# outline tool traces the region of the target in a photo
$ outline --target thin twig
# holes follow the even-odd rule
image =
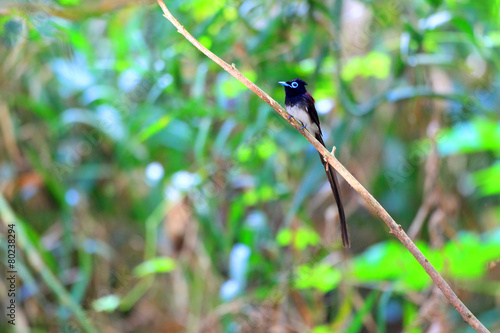
[[[411,239],[415,240],[418,236],[426,219],[429,214],[430,210],[436,206],[436,202],[438,198],[438,192],[434,191],[423,198],[423,202],[408,229],[408,234]]]
[[[437,150],[437,143],[436,138],[440,125],[439,118],[441,112],[434,112],[433,117],[427,128],[427,134],[429,138],[431,146],[428,158],[425,165],[425,178],[424,185],[423,202],[418,211],[408,230],[408,234],[411,239],[415,240],[418,236],[425,221],[431,210],[435,208],[440,199],[441,194],[436,187],[437,187],[437,182],[439,170],[439,156]]]
[[[176,27],[178,32],[182,35],[197,48],[208,57],[241,82],[277,111],[280,115],[297,129],[324,157],[328,162],[367,202],[390,228],[389,232],[397,237],[412,254],[462,317],[468,324],[478,332],[484,333],[489,332],[484,326],[469,310],[456,295],[447,283],[407,235],[401,226],[395,222],[387,212],[380,204],[326,148],[306,129],[300,131],[301,125],[293,117],[288,119],[289,115],[283,107],[257,86],[238,71],[234,65],[229,65],[197,41],[178,21],[169,11],[162,0],[157,0],[166,18]]]

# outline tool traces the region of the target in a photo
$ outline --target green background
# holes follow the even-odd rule
[[[357,193],[341,179],[341,189],[353,248],[342,249],[334,199],[315,149],[268,105],[191,45],[164,17],[156,1],[105,0],[7,1],[0,5],[0,252],[3,271],[7,274],[7,224],[15,224],[16,238],[17,299],[16,327],[0,319],[0,329],[24,332],[271,332],[445,332],[472,332],[437,289],[423,270]],[[336,156],[412,237],[468,307],[493,332],[500,331],[500,159],[500,22],[499,1],[391,1],[266,1],[190,0],[165,2],[174,16],[205,46],[239,70],[279,102],[284,102],[284,90],[276,82],[301,77],[315,98],[327,146],[336,146]],[[8,305],[7,281],[0,282],[1,307]]]

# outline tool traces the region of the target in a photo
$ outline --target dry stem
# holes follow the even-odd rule
[[[176,27],[178,32],[208,57],[241,82],[277,111],[281,116],[291,124],[323,155],[325,159],[367,202],[390,228],[390,233],[396,236],[417,260],[431,278],[466,322],[478,332],[484,333],[489,332],[485,327],[469,310],[456,295],[447,283],[407,235],[401,226],[395,222],[387,212],[380,204],[326,148],[321,145],[309,131],[305,130],[300,130],[301,126],[293,117],[288,119],[289,115],[283,107],[257,86],[237,70],[234,64],[230,65],[225,62],[206,48],[193,37],[177,20],[169,11],[162,0],[157,0],[166,18]]]

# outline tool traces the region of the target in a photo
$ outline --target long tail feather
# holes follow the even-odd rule
[[[344,247],[350,248],[350,243],[348,231],[347,224],[345,217],[343,205],[341,199],[339,189],[339,185],[333,168],[328,164],[328,170],[326,170],[327,176],[336,202],[338,210],[341,229],[342,242]],[[316,134],[316,138],[322,145],[326,147],[320,134]],[[320,158],[323,165],[326,169],[327,163],[323,157],[320,153]]]

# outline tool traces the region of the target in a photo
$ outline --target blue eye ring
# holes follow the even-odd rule
[[[297,88],[298,87],[298,83],[296,82],[292,82],[291,87],[293,88]]]

